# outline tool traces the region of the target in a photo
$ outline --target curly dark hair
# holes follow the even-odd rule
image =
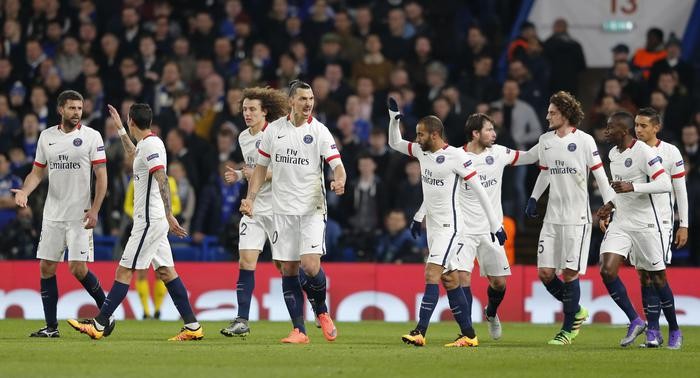
[[[550,103],[556,106],[558,110],[562,113],[563,117],[567,119],[570,124],[574,126],[578,126],[584,118],[584,115],[581,104],[573,95],[565,91],[559,91],[550,97]]]
[[[288,114],[289,112],[289,105],[287,96],[281,91],[268,87],[251,87],[243,90],[240,106],[242,109],[243,100],[247,99],[260,101],[262,110],[268,111],[265,118],[267,122],[271,122]]]

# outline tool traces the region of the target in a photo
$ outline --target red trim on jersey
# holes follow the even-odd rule
[[[664,173],[664,169],[661,169],[652,175],[652,179],[656,179],[660,174]]]
[[[470,179],[472,177],[478,173],[475,171],[474,171],[468,175],[464,178],[465,181]]]
[[[657,138],[657,144],[656,142],[655,147],[657,147],[661,144],[661,140],[658,140]]]
[[[307,123],[310,124],[312,123],[312,116],[310,115],[307,120]]]
[[[463,147],[463,150],[466,152],[468,152],[468,145],[466,142]]]
[[[258,149],[258,152],[262,155],[267,158],[270,158],[270,155],[262,150],[260,149]]]
[[[577,131],[577,128],[575,127],[574,126],[571,132],[574,133]]]
[[[637,140],[635,139],[634,138],[628,147],[630,149],[634,146]]]
[[[412,144],[414,143],[410,142],[408,144],[408,152],[409,156],[413,157],[412,150]]]
[[[590,168],[591,171],[595,170],[603,166],[603,163],[601,162],[595,165]]]
[[[160,169],[164,169],[165,168],[164,165],[159,165],[154,167],[153,167],[149,169],[149,173],[152,173]]]
[[[686,173],[685,171],[678,173],[671,176],[673,179],[680,178],[684,177]]]
[[[44,164],[43,164],[37,161],[34,161],[34,165],[41,168],[44,168],[48,165]]]
[[[310,115],[307,120],[307,123],[309,124],[313,123],[312,122],[313,117]],[[287,120],[290,121],[291,121],[291,115],[290,113],[287,117]]]
[[[548,170],[548,167],[544,166],[538,166],[540,170]]]
[[[519,158],[520,151],[519,150],[515,150],[515,156],[512,162],[511,161],[511,165],[513,165],[513,167]]]
[[[448,148],[449,146],[450,145],[446,144],[441,148],[444,150]]]
[[[267,127],[268,125],[268,122],[266,121],[262,129],[263,132]]]
[[[341,157],[340,154],[335,154],[337,155],[333,155],[326,158],[326,162],[328,162],[328,163],[333,160],[337,158],[340,158]]]
[[[144,140],[149,137],[154,136],[156,136],[156,134],[152,132],[151,133],[145,136],[142,140]]]
[[[107,159],[105,158],[106,159],[101,159],[92,161],[92,165],[103,164],[101,163],[106,163]]]
[[[81,129],[82,125],[81,123],[78,123],[76,127],[78,130]],[[62,127],[61,129],[62,124],[59,123],[57,126],[58,129],[62,131]]]

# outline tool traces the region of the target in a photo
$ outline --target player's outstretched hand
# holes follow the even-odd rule
[[[224,175],[225,181],[228,183],[232,183],[237,182],[240,178],[238,174],[234,168],[230,166],[226,166],[226,171]]]
[[[92,229],[96,226],[97,222],[97,218],[98,216],[97,211],[93,211],[92,209],[85,212],[85,215],[83,220],[83,224],[85,229]]]
[[[679,227],[677,231],[676,230],[676,235],[674,243],[676,244],[676,248],[681,248],[685,246],[687,242],[688,238],[688,228],[686,227]]]
[[[611,181],[611,186],[616,193],[622,193],[633,192],[634,190],[633,184],[631,182],[621,181]]]
[[[502,247],[507,239],[507,235],[503,227],[501,227],[495,234],[491,233],[492,238],[492,242],[498,240],[499,243]]]
[[[537,200],[534,198],[530,197],[528,200],[525,210],[525,214],[530,218],[537,218],[539,214],[538,215],[537,208]]]
[[[334,191],[336,195],[343,195],[344,193],[345,182],[340,180],[332,180],[330,184],[331,190]]]
[[[253,210],[252,201],[246,198],[241,201],[240,212],[245,215],[252,217],[253,215]]]
[[[116,124],[116,127],[119,129],[123,128],[123,126],[119,113],[116,108],[115,109],[112,105],[108,104],[107,107],[110,114],[112,118]]]
[[[177,236],[181,238],[183,238],[187,236],[187,231],[181,226],[177,220],[172,214],[167,214],[167,218],[169,225],[170,232]]]
[[[388,100],[388,105],[390,118],[397,120],[401,120],[402,116],[399,111],[398,105],[396,101],[393,97],[389,97]]]
[[[419,222],[415,220],[412,220],[410,224],[410,230],[411,234],[414,239],[418,239],[421,235],[422,231],[422,222]]]
[[[15,194],[15,204],[20,207],[26,207],[27,205],[28,197],[26,193],[21,189],[11,189],[11,192]]]

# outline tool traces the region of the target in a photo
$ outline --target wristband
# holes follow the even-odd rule
[[[118,134],[120,137],[127,134],[126,130],[124,129],[126,128],[120,127],[122,128],[118,128]]]

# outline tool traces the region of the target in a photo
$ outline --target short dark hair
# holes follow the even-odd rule
[[[289,85],[289,94],[288,94],[290,98],[293,97],[298,89],[312,89],[310,85],[307,83],[301,80],[293,80]]]
[[[144,103],[136,103],[130,106],[129,113],[129,117],[140,130],[145,130],[150,128],[153,114],[151,108],[148,104]]]
[[[627,127],[628,130],[634,129],[635,124],[634,122],[634,118],[632,114],[626,111],[617,111],[611,115],[609,119],[615,121],[619,122]]]
[[[426,129],[429,134],[436,132],[440,135],[444,135],[444,127],[442,122],[437,116],[429,115],[431,116],[426,116],[422,118],[418,121],[418,124],[422,124]]]
[[[661,119],[659,113],[654,109],[650,107],[645,107],[641,109],[640,109],[637,114],[639,116],[648,117],[653,125],[660,125],[661,123]]]
[[[492,118],[485,114],[481,113],[475,113],[469,116],[465,124],[465,131],[467,135],[467,140],[469,141],[473,140],[473,131],[480,132],[487,122],[489,122],[495,126],[495,123]]]
[[[584,115],[581,104],[573,95],[565,91],[559,91],[551,96],[550,103],[556,106],[556,107],[572,126],[578,126],[583,119]]]
[[[58,106],[61,107],[65,106],[66,102],[69,100],[77,100],[83,102],[84,100],[83,96],[79,93],[77,91],[71,90],[65,90],[59,94],[57,101]]]

